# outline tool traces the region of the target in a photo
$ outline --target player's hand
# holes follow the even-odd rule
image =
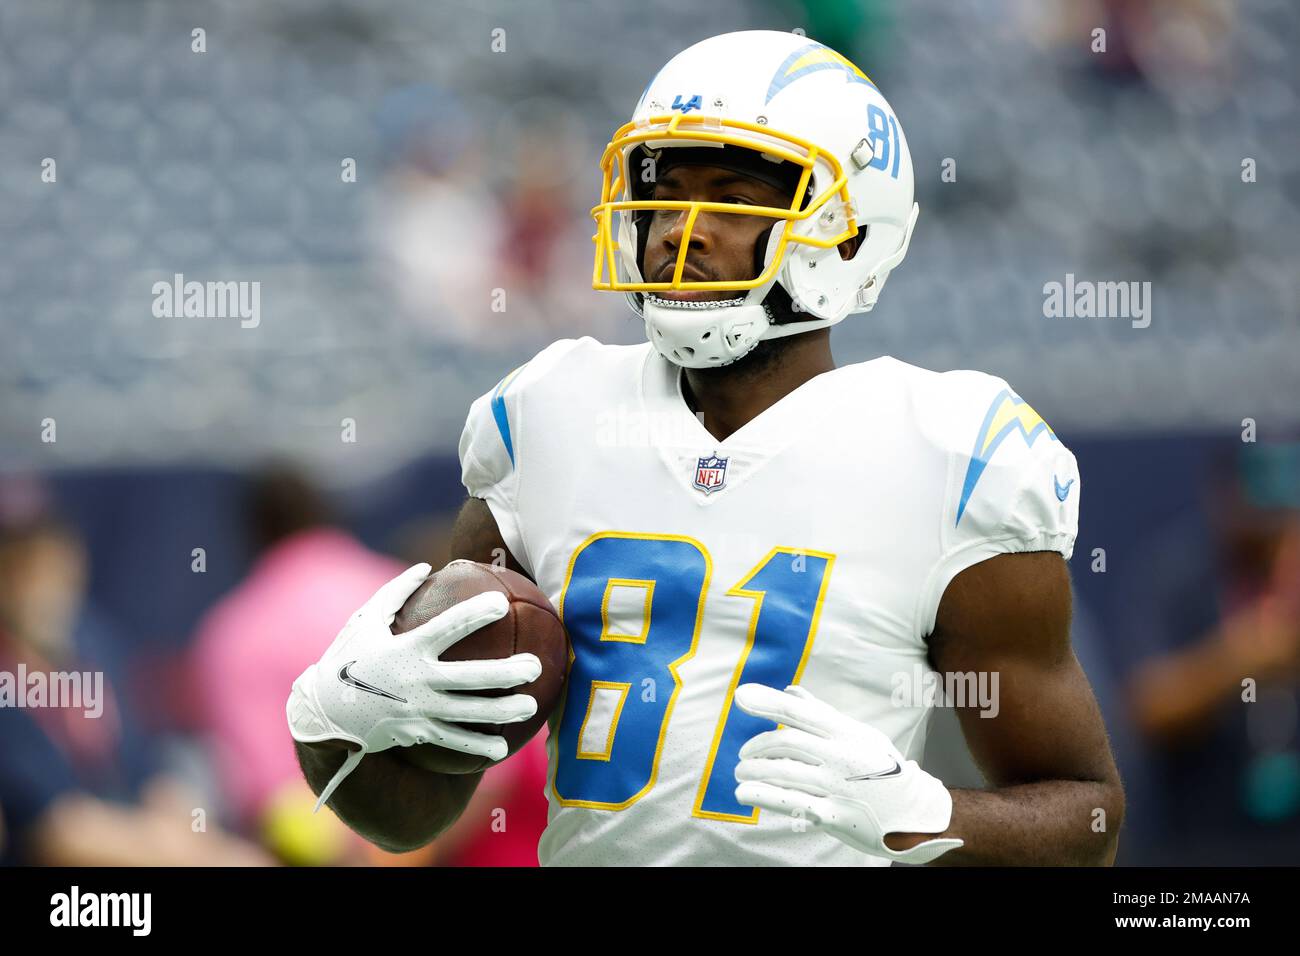
[[[791,685],[783,691],[753,683],[740,686],[735,693],[736,704],[747,713],[777,721],[782,727],[753,736],[739,751],[736,797],[741,803],[781,813],[802,812],[812,824],[862,852],[907,863],[927,863],[964,842],[954,838],[933,838],[898,852],[886,846],[883,839],[890,833],[942,833],[950,825],[952,797],[940,781],[923,771],[915,761],[905,760],[886,735],[822,702],[802,687]]]
[[[317,810],[366,754],[401,746],[429,743],[499,761],[508,754],[505,738],[467,730],[458,723],[504,724],[525,721],[537,712],[536,698],[526,694],[491,697],[456,692],[515,687],[538,679],[542,664],[535,654],[521,653],[502,660],[445,662],[438,658],[448,648],[477,629],[507,615],[509,599],[499,591],[485,592],[454,605],[414,630],[395,636],[389,629],[399,609],[428,576],[432,566],[419,563],[384,585],[348,620],[320,661],[307,668],[295,681],[285,709],[292,737],[303,744],[339,739],[357,745],[321,794]]]

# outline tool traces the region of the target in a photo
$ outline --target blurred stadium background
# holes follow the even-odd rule
[[[112,673],[138,749],[201,798],[231,842],[224,858],[176,847],[195,862],[256,858],[255,842],[290,862],[392,862],[272,806],[274,795],[240,793],[239,765],[193,662],[212,609],[284,538],[330,523],[396,561],[436,559],[461,490],[455,447],[470,401],[552,339],[589,334],[608,342],[638,343],[643,333],[621,298],[590,291],[591,221],[601,149],[659,65],[690,42],[737,28],[801,29],[855,60],[889,97],[908,133],[922,213],[909,255],[875,312],[846,320],[832,337],[840,364],[887,354],[934,369],[976,368],[1008,378],[1078,454],[1085,488],[1075,561],[1079,652],[1097,688],[1130,791],[1120,862],[1244,863],[1300,860],[1297,623],[1261,617],[1265,597],[1296,607],[1300,412],[1300,75],[1294,67],[1300,9],[1288,0],[1041,1],[659,0],[644,4],[288,0],[278,3],[6,0],[0,4],[0,515],[13,574],[4,599],[9,623],[63,600],[78,654]],[[78,862],[77,847],[32,851],[27,837],[60,793],[83,791],[131,808],[147,805],[134,781],[103,785],[55,731],[40,731],[0,760],[1,860]],[[1077,278],[1152,283],[1153,321],[1044,318],[1043,284]],[[189,280],[261,282],[261,320],[155,317],[152,287],[179,272]],[[1196,655],[1218,645],[1237,647],[1269,677],[1251,708]],[[931,758],[945,782],[979,784],[947,713],[938,715]],[[417,863],[528,861],[463,843],[429,852]],[[518,772],[519,819],[538,827],[539,777]],[[301,474],[264,469],[269,458],[297,463]],[[1091,52],[1093,28],[1107,29],[1107,52]],[[325,562],[346,551],[341,537],[323,547]],[[1241,443],[1245,418],[1257,425],[1256,444]],[[947,158],[956,160],[956,182],[939,178]],[[356,441],[340,440],[343,419],[354,420]],[[56,161],[57,181],[42,181],[44,160]],[[264,730],[287,747],[282,721]]]

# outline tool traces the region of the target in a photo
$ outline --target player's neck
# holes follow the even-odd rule
[[[684,369],[682,391],[692,412],[699,416],[703,412],[702,425],[720,442],[809,380],[836,367],[831,351],[829,328],[788,337],[762,341],[746,358],[727,366],[711,369]]]

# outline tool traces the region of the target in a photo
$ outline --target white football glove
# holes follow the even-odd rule
[[[741,803],[782,813],[802,812],[813,825],[865,853],[907,863],[926,863],[964,843],[960,838],[929,839],[908,850],[894,851],[885,845],[884,836],[890,833],[942,833],[950,825],[952,797],[941,782],[921,769],[915,761],[905,760],[887,736],[867,724],[847,716],[801,687],[791,684],[784,691],[751,682],[736,688],[735,701],[744,712],[776,721],[784,726],[755,735],[741,747],[735,774],[739,784],[734,794]]]
[[[518,694],[493,698],[454,692],[514,687],[538,679],[542,664],[535,654],[521,653],[501,660],[440,662],[439,654],[475,630],[507,615],[509,604],[505,593],[488,591],[454,605],[414,630],[394,636],[389,627],[402,606],[428,576],[432,566],[418,563],[381,587],[347,622],[323,656],[295,680],[285,709],[293,739],[306,743],[343,739],[358,745],[318,797],[317,811],[366,754],[394,747],[430,743],[460,752],[501,760],[508,754],[504,737],[470,731],[457,723],[503,724],[524,721],[536,714],[537,702],[532,695]]]

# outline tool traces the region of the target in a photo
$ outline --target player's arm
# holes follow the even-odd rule
[[[1071,587],[1066,563],[1058,552],[1002,554],[965,569],[952,580],[943,594],[929,643],[930,663],[940,674],[973,672],[998,676],[997,716],[981,717],[977,705],[958,709],[966,742],[993,790],[952,790],[952,818],[945,836],[963,839],[964,845],[940,857],[939,862],[954,865],[1112,864],[1124,809],[1124,795],[1097,703],[1070,645]],[[886,839],[889,847],[902,850],[935,834],[892,835]]]
[[[483,499],[469,496],[458,514],[452,530],[450,560],[462,558],[488,564],[500,564],[504,561],[506,567],[532,580],[531,576],[516,559],[509,549],[488,505]]]
[[[393,853],[421,848],[451,826],[469,803],[484,773],[450,775],[425,771],[408,760],[409,749],[398,747],[368,754],[334,791],[329,802],[332,809],[348,826],[374,844]],[[487,563],[504,559],[509,568],[525,573],[508,549],[485,501],[470,497],[463,506],[453,527],[450,559],[460,558]],[[299,761],[311,789],[319,795],[340,768],[353,745],[335,739],[318,743],[294,742]]]
[[[463,484],[470,496],[453,527],[451,557],[505,566],[531,578],[517,557],[527,558],[518,506],[521,469],[528,437],[522,430],[524,397],[545,374],[585,340],[559,340],[507,375],[472,403],[458,445]],[[400,850],[421,846],[448,828],[465,810],[482,775],[441,775],[411,765],[410,759],[418,759],[418,748],[404,755],[401,747],[366,755],[332,794],[331,807],[354,830],[387,850]],[[310,785],[319,795],[349,759],[343,744],[335,741],[298,746],[299,758]],[[450,731],[465,737],[460,729]]]
[[[350,828],[375,845],[389,852],[408,852],[424,846],[453,824],[468,804],[483,773],[452,775],[435,773],[421,769],[406,761],[398,747],[390,750],[368,755],[337,789],[328,804]],[[295,742],[299,763],[313,792],[319,794],[338,771],[352,746],[341,740],[309,744]]]

